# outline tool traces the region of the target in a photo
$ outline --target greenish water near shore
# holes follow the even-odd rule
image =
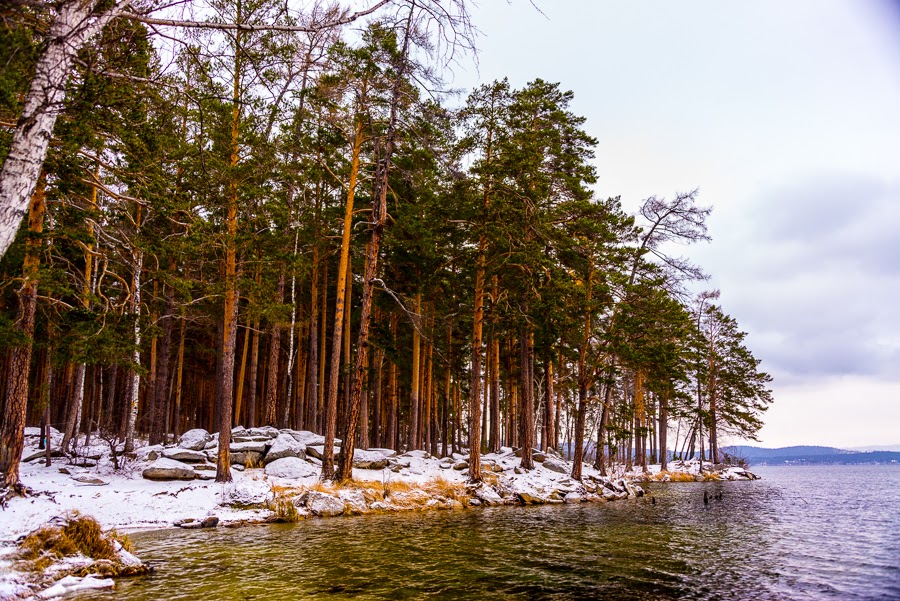
[[[245,599],[474,599],[900,599],[900,466],[759,467],[762,481],[659,484],[646,486],[653,497],[611,503],[479,509],[311,520],[298,524],[209,531],[165,531],[133,535],[138,555],[157,569],[153,575],[119,582],[115,591],[84,594],[77,599],[183,599],[191,601]],[[711,499],[704,505],[704,490]]]

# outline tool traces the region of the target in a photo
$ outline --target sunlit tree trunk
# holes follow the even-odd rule
[[[340,259],[336,285],[335,313],[332,340],[332,353],[329,377],[328,399],[325,410],[325,438],[322,467],[322,480],[334,477],[334,441],[336,432],[338,403],[338,387],[341,363],[342,339],[344,333],[345,305],[349,269],[353,208],[363,140],[363,122],[357,119],[356,132],[351,152],[351,165],[344,216]],[[353,441],[348,441],[348,445],[352,447]]]

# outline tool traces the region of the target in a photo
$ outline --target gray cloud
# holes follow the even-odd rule
[[[900,351],[900,311],[893,310],[900,302],[900,236],[895,228],[900,219],[900,189],[881,178],[857,173],[831,173],[799,176],[776,186],[763,186],[745,206],[752,207],[742,218],[714,225],[714,243],[698,253],[714,277],[714,284],[722,287],[724,309],[738,317],[743,328],[750,332],[751,349],[765,360],[765,367],[781,378],[792,381],[831,375],[863,375],[895,379]]]

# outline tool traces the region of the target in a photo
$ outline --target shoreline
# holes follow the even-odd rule
[[[468,483],[467,456],[459,453],[440,459],[420,450],[400,454],[387,449],[355,450],[354,480],[340,485],[320,482],[319,436],[312,433],[269,429],[236,430],[240,440],[231,446],[251,467],[232,465],[233,483],[214,483],[208,456],[195,463],[182,462],[171,457],[200,458],[201,451],[185,448],[199,443],[183,437],[179,446],[142,446],[116,470],[106,443],[80,449],[81,467],[66,458],[55,458],[51,467],[44,467],[42,458],[22,463],[21,481],[32,491],[28,497],[12,497],[0,511],[0,600],[26,598],[38,594],[27,574],[17,571],[10,559],[16,540],[44,525],[52,518],[75,510],[96,519],[104,530],[130,533],[181,528],[238,527],[325,517],[406,511],[453,510],[481,506],[607,502],[644,496],[638,482],[653,479],[700,479],[698,462],[666,466],[674,471],[660,476],[660,466],[651,466],[648,474],[616,472],[616,477],[603,477],[592,466],[584,465],[581,483],[568,476],[573,465],[554,452],[537,453],[534,470],[522,470],[514,449],[508,447],[482,456],[484,481],[476,485]],[[711,479],[749,479],[754,476],[739,468],[730,468]],[[25,458],[37,453],[34,433],[26,438]],[[200,431],[201,445],[214,451],[215,436]],[[159,479],[165,473],[174,479]]]

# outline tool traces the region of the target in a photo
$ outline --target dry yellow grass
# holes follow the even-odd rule
[[[691,482],[695,481],[695,476],[689,473],[676,471],[662,471],[652,476],[652,480],[657,481],[663,481],[667,475],[670,482]]]
[[[61,526],[46,526],[28,535],[19,545],[19,555],[20,559],[30,562],[32,569],[36,571],[43,570],[55,561],[64,557],[73,556],[79,553],[96,560],[106,560],[115,562],[119,559],[113,542],[117,541],[129,552],[134,549],[127,536],[120,535],[114,530],[104,534],[99,523],[92,517],[80,515],[77,511],[66,514],[66,522]]]

